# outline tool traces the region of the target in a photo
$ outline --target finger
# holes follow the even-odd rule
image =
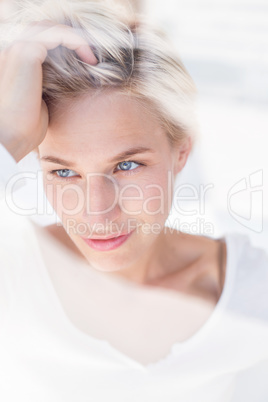
[[[27,26],[22,32],[19,39],[22,40],[27,40],[32,38],[37,34],[42,31],[51,27],[55,25],[56,24],[49,20],[41,20],[43,21],[34,22],[27,24]]]
[[[47,24],[46,28],[39,32],[29,40],[32,42],[37,42],[42,45],[48,50],[54,49],[58,46],[61,45],[71,50],[74,50],[81,59],[83,61],[87,63],[93,65],[97,65],[98,61],[86,40],[81,36],[77,34],[75,29],[71,27],[64,25],[60,25],[48,26]],[[44,23],[43,26],[44,29]]]

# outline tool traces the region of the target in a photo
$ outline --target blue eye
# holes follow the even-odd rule
[[[134,170],[132,169],[131,168],[132,164],[133,164],[137,165],[138,166],[134,167],[134,169],[140,165],[141,164],[131,161],[124,161],[118,164],[119,168],[120,166],[119,170],[127,171],[130,170]]]
[[[53,173],[62,178],[66,178],[78,175],[73,171],[68,169],[63,169],[59,170],[55,170],[50,173]],[[69,173],[69,172],[73,172],[74,174],[70,176]]]
[[[120,162],[117,166],[117,171],[124,171],[126,172],[135,170],[136,168],[140,166],[145,166],[143,165],[145,164],[132,161],[122,161],[124,162]],[[79,176],[77,173],[69,169],[59,169],[55,170],[49,171],[49,174],[56,176],[63,179],[66,179],[74,177]],[[71,175],[70,173],[71,171]]]

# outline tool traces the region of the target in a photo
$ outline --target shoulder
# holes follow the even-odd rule
[[[231,264],[235,263],[238,269],[236,270],[237,275],[241,275],[246,277],[247,279],[248,275],[253,275],[257,278],[259,275],[264,276],[268,275],[268,256],[267,251],[257,246],[253,245],[252,241],[250,240],[249,236],[237,233],[229,233],[224,236],[230,254],[229,259]]]
[[[236,233],[230,233],[225,236],[227,247],[227,257],[228,277],[232,291],[231,301],[233,309],[243,313],[249,314],[253,317],[268,320],[268,255],[266,250],[253,245],[252,242],[248,236]]]
[[[202,235],[192,234],[182,232],[178,232],[172,234],[173,239],[169,242],[174,245],[178,253],[178,256],[185,261],[186,265],[190,265],[198,263],[199,268],[208,266],[213,267],[218,271],[221,264],[225,271],[226,259],[226,243],[224,238],[219,239],[206,236]]]
[[[168,251],[169,256],[173,255],[174,274],[172,277],[172,282],[181,292],[184,283],[187,284],[187,291],[213,302],[215,304],[218,300],[221,294],[225,276],[226,254],[226,248],[224,240],[221,242],[217,239],[201,235],[193,234],[182,232],[176,230],[172,231],[167,230],[167,241],[169,246]]]

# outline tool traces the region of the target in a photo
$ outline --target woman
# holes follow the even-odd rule
[[[4,45],[0,55],[0,138],[3,167],[15,171],[15,164],[31,151],[36,150],[42,167],[45,193],[63,225],[41,228],[24,218],[11,214],[1,229],[1,355],[1,397],[6,401],[24,398],[28,400],[75,401],[139,400],[146,401],[238,401],[267,400],[268,392],[264,379],[268,359],[267,334],[268,305],[267,296],[267,254],[251,246],[246,236],[228,234],[222,240],[191,235],[164,226],[171,206],[174,179],[185,165],[194,141],[193,101],[195,90],[191,79],[165,38],[141,21],[131,22],[103,3],[67,0],[54,3],[50,1],[25,8],[17,15],[16,26],[22,27],[14,40]],[[11,224],[16,225],[18,242],[10,242]]]

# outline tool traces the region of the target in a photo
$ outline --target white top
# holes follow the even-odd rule
[[[19,172],[17,166],[16,162],[15,160],[1,143],[0,144],[0,167],[1,165],[0,174],[0,199],[6,198],[4,197],[11,194],[6,194],[6,187],[8,183],[9,180]]]
[[[185,342],[175,342],[166,357],[155,363],[143,365],[122,353],[105,340],[87,334],[76,327],[67,316],[49,275],[31,222],[26,218],[12,214],[3,208],[4,217],[0,232],[0,400],[7,402],[23,401],[32,402],[114,401],[169,402],[268,402],[267,374],[268,370],[268,257],[265,252],[251,245],[247,236],[233,233],[226,234],[227,254],[226,278],[223,293],[211,316],[201,328]]]

